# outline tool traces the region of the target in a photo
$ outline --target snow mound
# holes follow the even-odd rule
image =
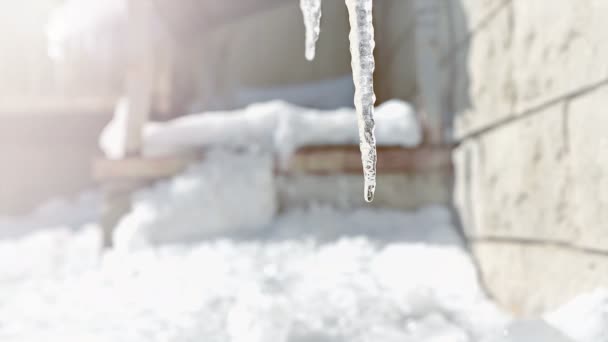
[[[339,193],[329,197],[323,195],[319,197],[310,196],[298,201],[289,198],[285,193],[294,191],[292,180],[282,179],[278,181],[274,175],[274,163],[272,153],[262,151],[245,153],[215,149],[207,152],[205,160],[174,178],[138,192],[132,200],[133,208],[119,224],[115,236],[116,245],[127,248],[151,244],[155,245],[185,241],[197,241],[223,234],[252,234],[265,227],[274,219],[280,203],[291,214],[283,216],[280,220],[291,220],[287,226],[292,227],[298,232],[308,232],[319,239],[327,239],[345,234],[361,234],[381,240],[409,237],[420,232],[404,230],[402,222],[406,220],[414,226],[423,225],[429,227],[419,240],[447,243],[460,243],[460,237],[453,228],[452,217],[448,211],[431,207],[415,215],[380,209],[369,211],[355,209],[346,220],[342,215],[334,215],[335,210],[328,210],[322,205],[343,208],[359,208],[361,203],[343,201]],[[348,187],[335,187],[335,183],[345,183],[345,179],[331,177],[320,185],[313,180],[297,185],[296,189],[304,188],[316,194],[322,188],[349,194]],[[296,209],[306,207],[313,211]],[[308,227],[323,227],[318,229]]]
[[[149,123],[144,130],[143,154],[147,156],[164,156],[182,153],[203,148],[218,147],[236,149],[261,149],[274,152],[284,158],[303,146],[326,145],[359,145],[359,140],[355,110],[346,108],[330,111],[303,108],[281,101],[270,102],[252,105],[241,110],[213,112],[189,115],[164,123]],[[398,100],[392,100],[378,107],[376,114],[378,145],[412,147],[419,145],[422,139],[422,132],[412,108],[408,103]],[[102,133],[100,140],[100,146],[108,158],[118,159],[124,157],[124,141],[128,104],[123,100],[117,108],[115,117]]]
[[[208,161],[193,166],[177,177],[139,192],[133,198],[132,211],[122,220],[117,228],[115,241],[118,247],[199,240],[212,236],[234,232],[247,232],[265,227],[275,216],[277,209],[276,191],[274,188],[272,155],[259,153],[237,154],[222,151],[210,151],[207,157]]]

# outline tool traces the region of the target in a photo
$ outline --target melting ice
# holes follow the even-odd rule
[[[307,60],[311,61],[315,58],[316,46],[320,33],[320,23],[322,15],[321,0],[300,0],[300,5],[303,15],[306,33],[306,50],[305,54]]]
[[[374,115],[375,96],[373,86],[373,75],[375,64],[373,53],[375,45],[374,38],[374,30],[372,20],[372,0],[345,0],[348,8],[351,29],[350,34],[353,79],[355,84],[355,107],[357,112],[359,129],[360,143],[365,182],[365,200],[369,202],[373,200],[376,184],[376,162],[377,162]]]
[[[355,85],[355,97],[354,102],[358,118],[360,148],[365,180],[364,191],[364,197],[367,202],[373,201],[376,185],[376,169],[377,157],[375,133],[374,110],[375,96],[373,86],[373,74],[375,66],[375,62],[373,53],[375,45],[372,17],[372,10],[373,4],[372,0],[346,0],[351,28],[350,33],[350,44],[353,78]],[[314,59],[316,46],[320,31],[321,7],[321,0],[301,0],[300,4],[306,29],[306,58],[310,60]]]

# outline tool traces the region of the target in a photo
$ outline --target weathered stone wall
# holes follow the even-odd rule
[[[461,44],[452,47],[452,69],[462,70],[454,80],[454,104],[462,103],[454,121],[457,140],[460,144],[455,153],[456,180],[455,200],[489,292],[500,302],[517,313],[528,314],[552,308],[581,292],[608,285],[608,119],[608,31],[605,26],[608,15],[608,2],[601,0],[566,0],[544,1],[516,0],[460,0],[466,15],[466,32],[462,32]]]

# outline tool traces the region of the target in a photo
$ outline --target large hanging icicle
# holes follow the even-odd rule
[[[306,35],[306,51],[305,55],[307,60],[311,61],[315,58],[316,46],[320,33],[320,24],[322,13],[322,0],[300,0],[300,5],[304,20]]]
[[[353,78],[355,86],[355,97],[354,102],[358,118],[360,146],[365,182],[364,192],[365,200],[370,203],[373,199],[376,185],[376,166],[377,160],[374,117],[374,104],[376,100],[373,87],[373,75],[375,64],[373,52],[375,46],[372,14],[373,0],[345,0],[348,8],[351,29],[350,34],[350,44]]]

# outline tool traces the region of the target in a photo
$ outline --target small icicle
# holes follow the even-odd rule
[[[372,14],[373,0],[345,0],[348,8],[350,25],[350,44],[353,78],[355,86],[355,97],[354,102],[357,113],[360,139],[360,146],[365,182],[364,194],[365,200],[369,202],[373,201],[376,185],[376,166],[377,160],[374,117],[374,109],[375,97],[373,85],[373,75],[375,64],[373,52],[375,46]]]
[[[307,60],[311,61],[315,58],[316,46],[320,33],[320,24],[322,13],[322,0],[300,0],[300,5],[304,20],[306,32],[306,50],[305,55]]]

